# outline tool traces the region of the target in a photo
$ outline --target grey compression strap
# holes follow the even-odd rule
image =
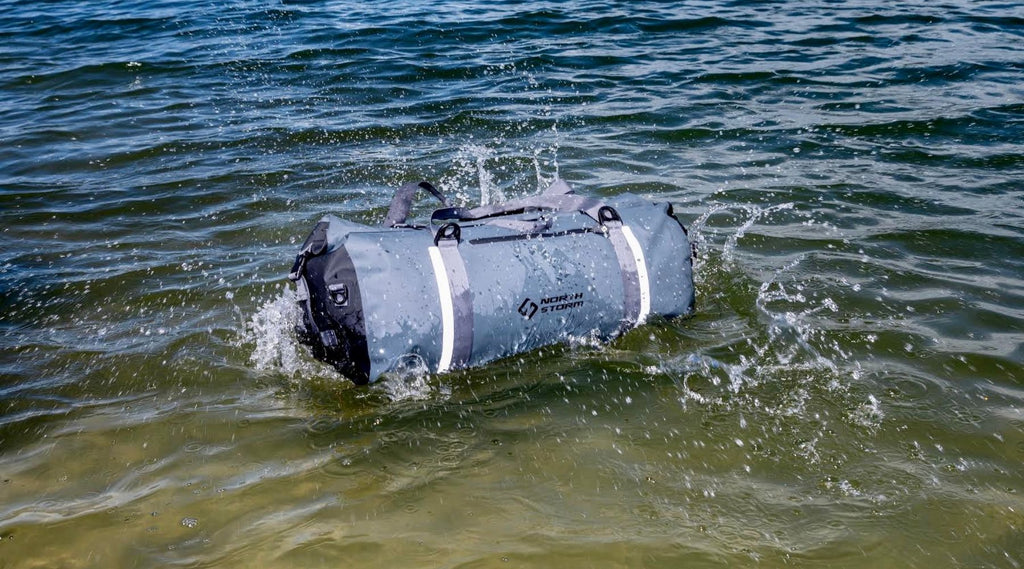
[[[447,224],[437,231],[435,245],[428,250],[438,288],[441,306],[442,328],[441,356],[438,365],[437,372],[442,373],[450,369],[462,367],[469,362],[472,354],[473,336],[473,299],[464,262],[459,251],[460,229],[457,224]]]
[[[644,323],[650,311],[650,290],[645,258],[641,247],[630,227],[624,225],[618,213],[612,207],[604,206],[598,211],[598,217],[604,231],[613,247],[622,275],[624,315],[624,330]]]

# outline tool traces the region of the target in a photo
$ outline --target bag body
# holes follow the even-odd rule
[[[414,358],[436,373],[478,364],[578,336],[595,335],[603,340],[643,323],[650,314],[672,317],[692,313],[694,303],[691,246],[684,228],[674,216],[669,203],[652,203],[628,193],[604,200],[576,196],[564,182],[557,182],[542,195],[499,205],[471,209],[447,208],[434,211],[430,226],[406,226],[403,221],[414,189],[392,202],[387,228],[374,228],[325,215],[305,243],[290,277],[296,282],[304,320],[297,330],[301,340],[311,346],[315,356],[330,363],[357,384],[368,383]]]

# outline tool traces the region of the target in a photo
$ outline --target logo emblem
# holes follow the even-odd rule
[[[518,309],[518,312],[527,319],[531,319],[538,312],[539,306],[529,298],[526,298],[521,304]]]

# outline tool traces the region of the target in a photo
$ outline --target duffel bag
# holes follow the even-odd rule
[[[444,196],[427,182],[406,185],[396,192],[382,227],[371,227],[327,215],[317,223],[297,257],[289,278],[295,282],[303,316],[295,332],[316,356],[358,384],[373,382],[383,373],[415,363],[433,373],[471,366],[575,337],[596,336],[604,340],[643,323],[651,314],[671,317],[692,313],[694,302],[691,247],[686,231],[667,203],[652,203],[630,193],[604,199],[576,195],[564,181],[557,181],[540,195],[471,209],[450,207]],[[429,191],[444,204],[424,226],[405,223],[414,195],[420,188]]]

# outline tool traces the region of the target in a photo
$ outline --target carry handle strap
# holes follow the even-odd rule
[[[597,220],[597,211],[604,204],[598,200],[575,195],[573,189],[561,179],[555,179],[541,194],[494,205],[466,208],[450,207],[436,210],[431,217],[431,223],[444,223],[452,221],[472,221],[533,211],[582,211]]]
[[[442,193],[431,184],[425,181],[415,183],[410,183],[403,186],[396,191],[391,202],[383,225],[386,227],[395,227],[405,223],[409,214],[414,196],[419,189],[423,189],[429,192],[440,201],[443,205],[447,207],[449,203]]]
[[[500,204],[470,208],[446,208],[435,210],[431,218],[431,223],[440,223],[454,221],[473,221],[506,215],[524,213],[528,211],[580,211],[599,221],[597,211],[606,204],[598,199],[570,194],[553,195],[547,194],[543,194],[515,200]]]

